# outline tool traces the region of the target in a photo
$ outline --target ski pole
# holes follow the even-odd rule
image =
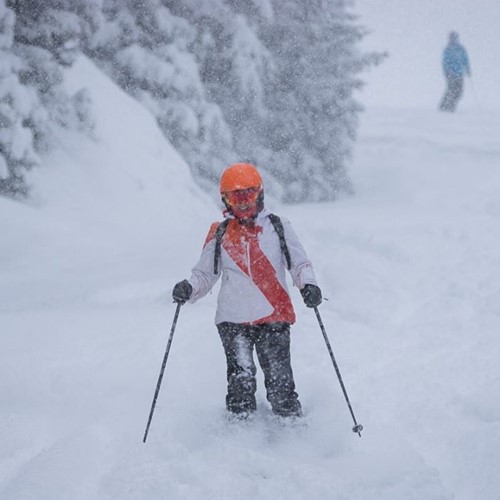
[[[352,429],[353,432],[358,434],[361,438],[361,431],[363,430],[363,426],[357,423],[355,416],[344,385],[340,371],[338,366],[330,343],[323,323],[318,309],[317,307],[314,307],[314,310],[330,355],[343,393],[349,409],[351,415],[355,425]]]
[[[160,372],[154,395],[153,401],[151,407],[147,424],[143,439],[143,443],[145,443],[147,438],[150,426],[155,408],[163,377],[169,353],[175,329],[181,306],[184,304],[178,301],[170,333]]]

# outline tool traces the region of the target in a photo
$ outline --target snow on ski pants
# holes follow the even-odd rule
[[[256,410],[256,367],[253,357],[254,346],[259,363],[263,371],[267,397],[275,414],[282,416],[298,416],[302,414],[301,407],[295,388],[290,355],[290,325],[286,323],[278,323],[255,325],[248,325],[224,322],[217,325],[224,349],[227,362],[227,374],[228,390],[226,398],[226,409],[234,414],[250,413]]]

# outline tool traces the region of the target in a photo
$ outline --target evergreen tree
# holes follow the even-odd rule
[[[349,11],[351,0],[286,0],[99,0],[0,0],[0,25],[2,62],[0,68],[0,190],[24,192],[23,173],[37,162],[37,154],[49,148],[59,126],[86,129],[90,126],[88,95],[83,91],[71,97],[62,88],[63,68],[72,64],[81,51],[88,55],[124,89],[151,110],[165,135],[185,158],[198,182],[209,190],[215,190],[220,171],[232,160],[246,160],[256,163],[263,171],[267,190],[290,202],[333,200],[339,192],[352,190],[346,168],[355,138],[360,107],[353,94],[362,84],[359,74],[365,67],[379,62],[381,55],[360,53],[357,44],[365,34]]]
[[[252,161],[265,171],[267,188],[288,202],[332,200],[341,192],[351,192],[352,188],[347,171],[347,162],[351,154],[361,107],[354,99],[354,93],[362,84],[358,74],[368,65],[377,63],[381,56],[376,54],[362,54],[357,46],[365,31],[355,24],[355,18],[347,11],[352,2],[344,0],[315,0],[305,3],[300,0],[279,1],[219,0],[171,0],[170,7],[198,29],[197,43],[194,48],[200,67],[200,74],[209,98],[218,104],[231,131],[235,151],[240,159]]]
[[[3,178],[0,184],[0,193],[15,196],[25,196],[28,192],[24,173],[38,162],[37,154],[47,151],[52,145],[59,127],[87,130],[91,127],[88,95],[83,89],[70,97],[62,87],[62,68],[72,64],[79,51],[83,20],[76,13],[78,0],[64,2],[55,0],[0,0],[1,35],[2,67],[0,98],[1,105],[0,120],[0,146],[3,159]]]
[[[164,134],[186,159],[199,183],[208,189],[213,186],[223,165],[229,161],[232,154],[231,134],[218,106],[207,99],[204,86],[200,78],[198,65],[193,49],[198,30],[186,20],[173,14],[168,7],[168,2],[153,0],[146,2],[107,0],[104,4],[105,21],[88,52],[125,90],[138,99],[154,114]]]
[[[357,117],[361,108],[353,97],[353,92],[363,84],[358,75],[368,65],[378,62],[380,56],[373,54],[362,55],[356,45],[364,35],[364,30],[354,24],[354,18],[348,13],[347,6],[351,3],[344,0],[312,0],[306,3],[299,0],[280,1],[273,0],[274,23],[263,27],[262,36],[266,45],[273,56],[274,70],[266,84],[266,107],[268,111],[261,137],[264,147],[264,157],[285,188],[284,201],[293,202],[333,200],[339,192],[350,192],[352,188],[347,173],[346,163],[351,153],[357,126]]]
[[[191,48],[198,64],[200,77],[208,99],[217,104],[222,113],[222,117],[230,132],[233,153],[226,159],[249,160],[256,158],[255,152],[260,146],[260,135],[262,131],[259,124],[266,112],[264,105],[264,89],[265,74],[273,64],[269,53],[258,36],[258,25],[270,12],[264,0],[251,1],[217,0],[163,0],[175,14],[187,20],[189,24],[196,27],[196,38]],[[276,193],[276,182],[265,174],[267,191]],[[219,174],[226,165],[227,161],[216,165]]]
[[[35,152],[32,132],[26,123],[29,119],[36,102],[36,95],[32,90],[21,84],[19,79],[18,72],[22,64],[20,59],[12,53],[14,35],[15,13],[7,7],[4,0],[0,0],[0,195],[18,196],[26,194],[26,187],[24,181],[24,173],[38,163],[38,158]]]

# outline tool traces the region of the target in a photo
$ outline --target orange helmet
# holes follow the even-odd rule
[[[222,174],[220,182],[220,192],[223,193],[239,190],[253,188],[262,188],[262,179],[259,173],[255,167],[248,163],[237,163],[228,167]]]
[[[222,174],[220,184],[220,191],[222,196],[222,200],[226,207],[229,213],[233,214],[239,220],[253,220],[263,208],[264,198],[262,179],[259,173],[255,167],[248,163],[236,163],[227,168]]]

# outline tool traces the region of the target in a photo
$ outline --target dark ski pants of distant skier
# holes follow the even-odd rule
[[[247,415],[256,410],[256,367],[253,357],[254,346],[259,363],[263,371],[267,397],[275,414],[286,417],[291,416],[302,416],[301,406],[295,388],[290,355],[290,326],[286,323],[279,323],[255,325],[248,325],[224,322],[217,325],[224,349],[227,362],[227,372],[228,392],[226,398],[226,407],[230,413]]]
[[[444,96],[441,102],[440,107],[440,111],[454,112],[459,101],[463,93],[463,77],[459,76],[447,76],[447,88]]]

